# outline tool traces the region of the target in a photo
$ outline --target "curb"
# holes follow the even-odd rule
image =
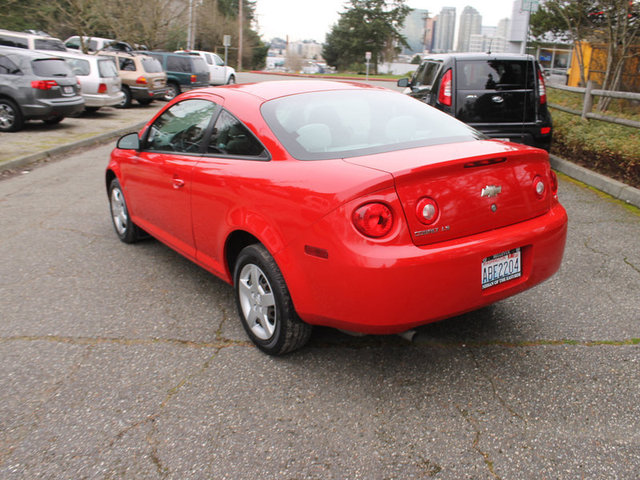
[[[636,207],[640,208],[640,189],[638,189],[573,163],[551,154],[550,153],[549,158],[552,168],[572,178],[604,192],[619,200],[623,201]]]
[[[0,172],[21,168],[36,162],[75,151],[83,148],[106,143],[127,133],[140,130],[148,121],[144,121],[137,124],[132,125],[116,130],[77,141],[25,156],[16,158],[0,163]]]

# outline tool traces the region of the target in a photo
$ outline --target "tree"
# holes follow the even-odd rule
[[[331,30],[327,35],[323,51],[323,55],[328,64],[340,69],[345,69],[355,64],[360,64],[364,62],[366,52],[372,52],[371,61],[377,74],[377,64],[385,60],[389,61],[393,58],[384,58],[388,46],[392,44],[391,54],[387,53],[387,57],[392,56],[398,53],[398,44],[408,46],[405,37],[398,32],[411,9],[405,5],[405,0],[349,0],[349,4],[345,11],[341,13],[338,22],[332,26]]]
[[[559,37],[563,37],[574,44],[582,84],[586,84],[585,66],[581,46],[581,42],[602,43],[607,44],[607,55],[602,84],[602,89],[609,90],[619,89],[625,62],[634,55],[632,46],[640,40],[640,3],[636,0],[567,0],[547,0],[531,18],[532,33],[537,36],[550,32]],[[598,104],[598,109],[603,110],[608,103],[604,96]]]

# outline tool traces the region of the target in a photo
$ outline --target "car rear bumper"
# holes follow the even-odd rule
[[[167,91],[167,87],[157,88],[149,88],[145,87],[129,86],[132,98],[137,99],[159,99],[163,98]]]
[[[73,115],[82,112],[85,106],[85,102],[83,97],[78,96],[70,98],[65,98],[46,100],[40,100],[38,104],[21,105],[22,111],[26,119],[43,119],[60,116],[65,117]]]
[[[85,101],[85,107],[96,107],[115,106],[120,104],[124,99],[124,94],[121,90],[116,93],[110,94],[87,94],[83,93],[83,97]]]
[[[383,334],[396,333],[480,308],[530,288],[552,276],[560,266],[564,250],[567,230],[567,216],[563,207],[557,203],[549,212],[542,216],[500,229],[423,247],[411,245],[369,245],[357,251],[340,243],[339,234],[326,225],[319,225],[313,232],[312,245],[326,245],[327,259],[305,254],[305,243],[296,243],[275,256],[287,282],[298,314],[308,323],[329,326],[357,332]],[[519,247],[522,253],[522,277],[482,290],[481,282],[481,263],[484,258]],[[333,245],[325,243],[332,235],[336,239]],[[322,233],[328,228],[329,235]]]

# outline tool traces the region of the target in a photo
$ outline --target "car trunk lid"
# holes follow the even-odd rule
[[[550,170],[546,151],[486,140],[425,147],[345,160],[349,162],[388,172],[394,177],[396,188],[415,245],[425,245],[450,240],[499,228],[542,215],[550,208]],[[425,198],[435,200],[437,211],[432,222],[427,222],[422,216]],[[540,180],[544,181],[545,189],[541,197],[535,192],[535,183]]]

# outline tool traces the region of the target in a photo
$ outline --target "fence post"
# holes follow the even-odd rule
[[[593,97],[591,93],[593,88],[593,84],[592,80],[588,80],[586,87],[581,118],[586,121],[587,117],[587,114],[591,112],[593,105]]]

